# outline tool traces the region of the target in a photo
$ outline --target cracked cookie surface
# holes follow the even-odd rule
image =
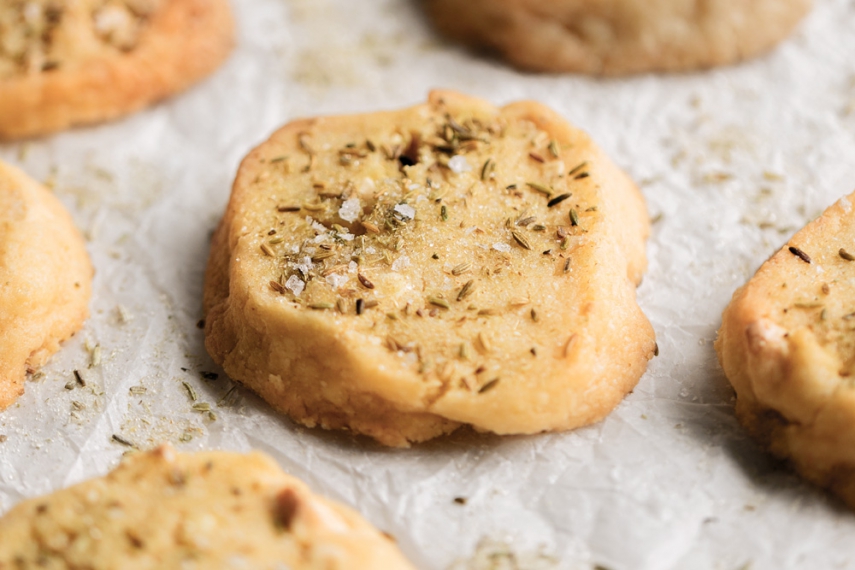
[[[282,472],[273,460],[260,453],[241,454],[224,452],[178,454],[168,445],[153,451],[131,455],[105,477],[94,479],[43,497],[22,502],[0,519],[0,570],[39,568],[64,569],[99,569],[248,568],[270,570],[364,570],[380,568],[413,570],[389,537],[382,535],[354,511],[312,493],[304,483]]]
[[[7,0],[0,4],[0,140],[39,135],[77,125],[99,122],[127,114],[184,89],[210,73],[225,59],[233,43],[233,26],[227,0]]]
[[[395,446],[432,438],[468,423],[479,430],[507,434],[569,429],[595,422],[605,416],[638,381],[656,347],[652,328],[635,302],[635,288],[646,265],[644,246],[649,221],[638,189],[588,138],[546,107],[527,101],[498,109],[483,101],[450,92],[433,92],[426,104],[395,112],[311,119],[290,123],[249,154],[239,170],[226,214],[214,237],[205,285],[206,347],[232,378],[246,384],[279,410],[305,425],[349,429]]]
[[[791,238],[788,243],[765,263],[745,286],[737,291],[724,313],[716,347],[724,371],[737,393],[736,413],[739,419],[752,435],[779,457],[789,459],[798,471],[808,479],[836,493],[855,508],[855,397],[855,235],[855,198],[854,194],[840,200]]]
[[[19,170],[0,161],[0,410],[9,406],[23,393],[26,374],[40,367],[59,347],[59,343],[78,331],[87,317],[93,271],[82,237],[62,204],[46,189]]]
[[[810,8],[811,0],[601,0],[427,0],[426,7],[438,29],[452,38],[474,47],[485,47],[496,51],[511,63],[525,69],[558,72],[571,71],[595,74],[616,75],[654,71],[683,71],[734,63],[766,51],[788,35]]]

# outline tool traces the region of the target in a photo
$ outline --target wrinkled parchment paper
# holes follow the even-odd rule
[[[613,570],[855,568],[855,516],[769,459],[743,434],[734,417],[732,393],[718,366],[712,344],[730,294],[790,235],[855,185],[855,4],[850,0],[821,0],[796,35],[769,56],[739,66],[696,74],[609,79],[524,74],[441,41],[426,24],[418,0],[233,0],[240,31],[238,48],[223,70],[189,92],[122,121],[18,144],[0,145],[0,156],[52,185],[86,235],[97,272],[89,322],[26,388],[26,394],[0,418],[0,513],[20,501],[109,471],[127,449],[112,434],[143,448],[168,440],[182,449],[263,450],[318,491],[357,508],[378,527],[394,534],[406,555],[422,569],[516,567],[586,569],[599,565]],[[639,291],[639,301],[655,326],[661,351],[636,389],[603,423],[570,433],[504,438],[463,433],[407,450],[386,450],[364,440],[298,427],[231,382],[208,360],[197,324],[209,237],[224,209],[240,158],[282,124],[296,117],[398,108],[421,102],[432,87],[454,88],[501,104],[524,98],[540,99],[589,132],[640,184],[655,222],[649,245],[650,269]],[[192,409],[191,391],[212,407],[215,416]],[[87,384],[65,389],[77,368]],[[102,362],[90,367],[96,350]]]

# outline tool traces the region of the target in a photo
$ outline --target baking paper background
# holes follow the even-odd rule
[[[239,26],[239,46],[223,69],[193,90],[126,120],[17,144],[0,145],[0,156],[50,184],[87,236],[96,272],[91,318],[0,419],[0,513],[17,502],[109,471],[127,449],[110,438],[115,433],[144,448],[168,440],[182,449],[263,450],[315,489],[360,510],[372,523],[395,536],[405,554],[421,569],[472,568],[491,553],[513,551],[521,568],[589,569],[597,565],[613,570],[855,568],[855,516],[772,461],[746,438],[733,416],[733,395],[717,363],[712,344],[729,296],[796,230],[855,187],[855,1],[821,0],[795,35],[769,56],[738,66],[695,74],[608,79],[525,74],[442,41],[429,29],[417,0],[232,0]],[[648,248],[650,263],[638,300],[655,327],[661,352],[632,394],[603,423],[569,433],[503,438],[463,433],[406,450],[387,450],[361,439],[297,427],[240,387],[223,401],[232,384],[207,358],[198,322],[209,237],[223,211],[240,158],[283,123],[298,117],[400,108],[421,102],[433,87],[453,88],[502,104],[527,97],[548,104],[588,132],[640,184],[655,222]],[[216,412],[216,422],[194,410],[182,381]],[[102,364],[91,368],[86,343],[101,346]],[[80,369],[88,387],[64,388]],[[204,380],[201,372],[220,373],[217,380]]]

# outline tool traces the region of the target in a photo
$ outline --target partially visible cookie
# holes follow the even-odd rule
[[[434,0],[426,0],[428,10],[437,28],[452,38],[474,47],[485,47],[495,50],[510,62],[522,68],[539,71],[563,72],[567,71],[609,75],[615,75],[653,71],[683,71],[733,63],[766,51],[787,36],[810,8],[811,0]]]
[[[855,506],[855,336],[855,199],[855,194],[840,200],[797,234],[761,267],[747,285],[737,291],[724,313],[716,346],[721,364],[737,395],[736,413],[751,434],[778,456],[789,459],[804,477],[840,495],[851,507]]]
[[[352,510],[313,494],[304,483],[282,472],[273,460],[260,453],[242,454],[219,452],[178,454],[169,445],[150,452],[132,454],[108,475],[17,505],[0,520],[0,570],[17,570],[21,568],[159,570],[186,568],[276,570],[338,570],[413,569],[393,543]]]
[[[644,243],[649,227],[644,202],[637,188],[589,138],[547,107],[533,102],[519,102],[500,109],[478,99],[439,90],[424,104],[399,111],[295,121],[280,130],[243,160],[224,219],[214,236],[205,284],[206,348],[231,377],[247,385],[278,409],[305,425],[349,429],[395,447],[426,440],[468,424],[479,430],[508,435],[575,428],[603,419],[636,384],[655,350],[654,332],[635,301],[635,288],[646,266]]]
[[[78,331],[87,317],[93,271],[83,240],[63,206],[49,191],[17,169],[0,161],[0,410],[6,408],[23,392],[26,373],[40,367],[59,347],[59,343]]]
[[[133,112],[188,87],[216,69],[229,53],[233,43],[233,24],[227,0],[3,0],[0,4],[0,140],[38,135],[79,125],[104,121]]]

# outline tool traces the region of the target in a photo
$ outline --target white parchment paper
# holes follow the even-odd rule
[[[717,364],[712,345],[722,312],[733,291],[791,234],[855,186],[855,1],[821,0],[795,36],[769,56],[739,66],[695,74],[602,80],[570,75],[528,75],[441,41],[427,26],[418,0],[233,0],[240,31],[237,51],[221,71],[189,92],[122,121],[18,144],[0,145],[0,156],[52,185],[86,235],[97,272],[90,321],[26,388],[26,394],[0,418],[0,513],[20,501],[109,471],[127,448],[110,439],[114,433],[143,448],[167,440],[184,449],[263,450],[318,491],[357,508],[378,527],[394,534],[406,555],[424,570],[476,567],[477,560],[513,564],[495,552],[513,551],[517,567],[621,570],[855,568],[855,516],[772,461],[744,435],[734,418],[732,393]],[[640,183],[655,222],[648,250],[651,264],[638,299],[655,326],[661,351],[634,392],[603,423],[570,433],[501,438],[464,433],[406,450],[386,450],[363,440],[298,427],[231,382],[209,362],[197,324],[209,236],[223,212],[239,159],[280,125],[297,117],[399,108],[420,102],[433,87],[454,88],[502,104],[523,98],[540,99],[586,130]],[[183,381],[215,409],[216,421],[193,409]],[[88,386],[65,389],[78,368]],[[93,346],[101,346],[102,363],[89,368]]]

